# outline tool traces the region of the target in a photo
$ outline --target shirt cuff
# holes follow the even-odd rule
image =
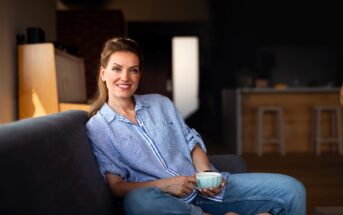
[[[204,143],[199,133],[194,129],[189,129],[189,132],[186,137],[188,147],[189,151],[192,151],[196,144],[200,144],[199,145],[203,150],[205,152],[207,151]]]

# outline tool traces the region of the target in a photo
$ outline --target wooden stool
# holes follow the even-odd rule
[[[314,129],[313,134],[315,146],[316,154],[320,156],[321,150],[321,145],[324,144],[335,144],[338,146],[339,154],[342,155],[343,153],[343,147],[342,132],[341,119],[342,121],[341,114],[341,107],[339,106],[315,106],[313,109],[314,113],[313,128]],[[327,137],[323,137],[322,134],[322,117],[325,112],[329,113],[331,125],[330,133],[332,133]]]
[[[257,108],[256,125],[256,134],[257,152],[259,156],[262,156],[263,152],[263,145],[266,144],[278,144],[279,146],[280,154],[285,155],[284,143],[283,124],[283,110],[281,107],[275,106],[262,106]],[[264,129],[263,120],[264,117],[267,113],[271,114],[275,114],[276,132],[275,137],[273,137],[265,138],[263,134]]]

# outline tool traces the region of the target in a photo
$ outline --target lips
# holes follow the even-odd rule
[[[129,84],[117,84],[117,88],[118,87],[121,89],[128,89],[132,86]]]

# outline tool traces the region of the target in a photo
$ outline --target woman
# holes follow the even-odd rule
[[[305,214],[305,191],[303,185],[293,178],[278,174],[263,174],[251,173],[230,175],[227,185],[224,180],[219,188],[203,189],[196,189],[195,173],[205,171],[213,170],[207,157],[205,146],[200,136],[195,130],[188,127],[170,100],[160,95],[135,95],[142,73],[143,56],[139,45],[133,40],[126,38],[115,38],[107,41],[101,54],[98,82],[99,95],[90,113],[91,117],[87,124],[87,132],[99,165],[100,170],[114,195],[124,198],[124,209],[127,214],[226,214]],[[228,174],[222,173],[226,180]]]

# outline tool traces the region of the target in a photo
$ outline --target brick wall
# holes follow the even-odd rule
[[[125,24],[122,12],[118,10],[102,10],[104,11],[96,10],[93,11],[89,10],[72,10],[68,11],[58,11],[56,16],[57,24],[57,43],[69,48],[72,47],[76,53],[78,55],[84,59],[85,63],[85,67],[87,91],[87,98],[90,99],[94,96],[97,89],[97,76],[100,52],[105,41],[111,37],[120,36],[124,36],[125,32]]]

